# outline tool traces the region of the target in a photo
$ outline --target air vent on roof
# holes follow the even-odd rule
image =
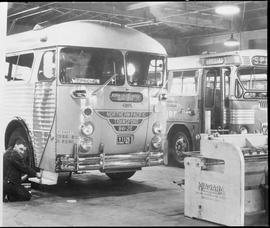
[[[33,29],[35,31],[43,29],[44,27],[38,24],[36,24]]]

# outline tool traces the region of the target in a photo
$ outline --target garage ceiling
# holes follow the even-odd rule
[[[73,20],[82,20],[86,19],[93,20],[104,20],[118,23],[135,28],[153,37],[164,38],[170,38],[191,37],[195,36],[225,34],[229,32],[237,32],[263,29],[267,29],[267,1],[181,1],[177,2],[173,1],[169,2],[156,2],[156,5],[151,2],[10,2],[8,6],[8,25],[7,30],[8,34],[12,34],[18,31],[18,27],[28,30],[32,28],[37,24],[45,26]],[[241,11],[237,16],[232,17],[217,15],[213,9],[219,5],[226,5],[230,3],[239,6]]]

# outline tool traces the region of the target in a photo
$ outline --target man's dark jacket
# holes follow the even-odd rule
[[[3,157],[3,177],[5,182],[10,182],[14,184],[21,184],[21,176],[24,174],[28,174],[29,177],[35,177],[36,175],[36,171],[30,167],[28,167],[25,163],[23,155],[16,151],[11,147],[9,148],[8,148]]]

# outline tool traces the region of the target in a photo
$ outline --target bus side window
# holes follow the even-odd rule
[[[225,100],[225,107],[229,107],[229,103],[230,87],[230,71],[226,71],[225,74],[224,80],[225,84],[224,88],[225,92],[224,90]]]
[[[206,87],[205,96],[205,106],[209,108],[213,107],[214,103],[214,90],[215,84],[214,86],[215,81],[215,77],[211,76],[210,77],[207,75]]]
[[[182,94],[188,96],[193,96],[197,94],[197,85],[198,81],[197,79],[198,75],[197,71],[193,70],[189,71],[184,71],[183,74],[183,83]]]
[[[55,51],[48,51],[44,53],[42,58],[38,72],[38,81],[50,81],[54,79],[55,77]]]
[[[6,58],[6,62],[9,63],[9,68],[8,75],[5,77],[8,82],[11,81],[22,81],[26,82],[29,81],[30,77],[31,77],[32,67],[34,57],[33,53],[28,53],[30,54],[24,54],[15,56],[11,56]]]
[[[180,96],[182,93],[183,87],[182,89],[183,85],[183,71],[174,71],[176,72],[171,72],[170,78],[172,75],[170,86],[170,91],[171,95],[178,96]]]
[[[11,79],[11,74],[12,64],[8,62],[5,62],[5,67],[4,71],[5,79],[8,81],[12,80]]]

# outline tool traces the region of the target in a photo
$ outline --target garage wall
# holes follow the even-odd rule
[[[184,41],[180,39],[178,41],[178,45],[175,57],[176,56],[193,55],[200,54],[205,51],[214,52],[220,52],[236,50],[249,49],[267,49],[267,29],[262,29],[264,30],[259,30],[249,31],[238,33],[234,33],[234,38],[240,40],[240,46],[236,47],[227,47],[223,45],[224,41],[230,38],[230,34],[223,35],[210,37],[200,37],[192,38],[189,40]],[[189,44],[183,47],[183,43]],[[182,48],[182,51],[178,50]]]

